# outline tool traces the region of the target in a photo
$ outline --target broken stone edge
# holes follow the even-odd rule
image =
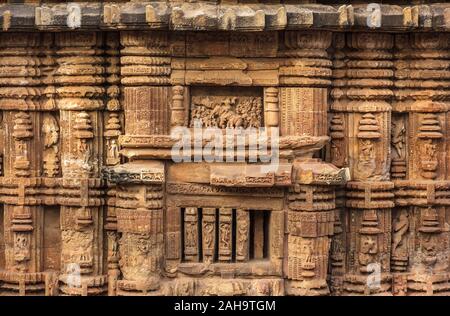
[[[371,3],[369,8],[367,4],[355,5],[288,4],[252,4],[228,5],[205,3],[192,3],[172,4],[164,2],[136,2],[122,3],[79,2],[73,3],[36,5],[30,4],[0,4],[0,23],[3,31],[38,30],[57,30],[61,31],[78,29],[85,30],[164,30],[187,31],[255,31],[297,29],[362,30],[406,31],[411,30],[433,30],[450,31],[450,3],[409,6],[390,5]]]

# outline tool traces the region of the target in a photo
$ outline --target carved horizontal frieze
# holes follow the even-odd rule
[[[0,4],[0,24],[4,30],[32,29],[49,30],[98,29],[158,29],[216,31],[254,31],[319,28],[330,29],[371,29],[394,30],[425,29],[450,29],[450,5],[445,3],[428,5],[404,6],[373,3],[348,5],[344,2],[335,5],[313,4],[218,4],[198,2],[194,3],[170,3],[158,1],[145,1],[121,3],[91,2],[85,1],[60,4]]]
[[[306,159],[294,162],[294,182],[304,184],[332,185],[342,185],[350,181],[350,173],[348,168],[338,168],[331,164],[315,159]]]
[[[109,181],[113,183],[138,183],[157,184],[161,184],[165,182],[165,177],[164,164],[159,161],[152,161],[143,163],[133,162],[112,167],[108,167],[104,168],[103,173],[105,178]]]
[[[283,163],[283,164],[274,165],[254,164],[215,164],[211,166],[210,181],[210,185],[232,187],[261,187],[284,186],[288,186],[292,184],[292,165]]]
[[[401,206],[405,206],[412,205],[416,206],[437,205],[450,205],[450,181],[421,181],[415,180],[411,181],[405,180],[397,180],[393,182],[395,186],[394,192],[396,205]]]
[[[169,194],[194,195],[234,195],[253,196],[276,197],[281,198],[284,194],[284,189],[279,187],[267,188],[252,188],[213,186],[209,184],[185,183],[181,183],[169,182],[166,187]]]

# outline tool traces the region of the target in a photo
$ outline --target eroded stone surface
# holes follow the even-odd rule
[[[448,4],[399,5],[303,3],[276,3],[137,1],[52,3],[40,0],[16,4],[0,3],[0,151],[0,295],[440,295],[449,293],[450,191],[448,152],[449,79],[450,8]],[[224,138],[227,129],[274,128],[280,133],[267,135],[268,146],[257,162],[250,159],[258,152],[250,146],[248,134],[242,146],[229,146],[232,163],[194,160],[209,141],[190,139],[185,144],[193,148],[183,156],[193,162],[172,161],[177,140],[170,134],[181,127],[192,132],[198,128],[216,128]],[[278,152],[278,165],[271,169],[264,159]]]

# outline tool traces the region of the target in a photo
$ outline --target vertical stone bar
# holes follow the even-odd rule
[[[203,262],[207,262],[211,263],[215,261],[216,243],[216,208],[203,208],[202,219],[202,242],[203,258]]]
[[[67,295],[97,295],[106,292],[107,277],[103,274],[103,208],[97,206],[91,194],[99,186],[100,169],[103,163],[103,114],[105,89],[103,85],[105,81],[105,74],[103,51],[100,47],[103,43],[103,38],[100,33],[90,32],[68,32],[55,34],[57,68],[54,79],[56,87],[57,97],[56,103],[60,113],[62,175],[67,179],[62,186],[66,189],[77,188],[80,198],[66,199],[61,208],[61,260],[60,291]]]
[[[220,208],[219,211],[219,228],[218,226],[219,232],[219,261],[224,262],[230,262],[232,259],[232,248],[233,250],[232,243],[232,209],[226,208]]]
[[[199,244],[199,239],[198,224],[199,218],[198,209],[195,207],[186,207],[184,215],[184,257],[185,261],[199,262],[199,251],[200,253]]]
[[[288,295],[324,295],[330,292],[326,281],[327,277],[329,246],[334,218],[331,211],[334,207],[334,188],[324,186],[318,182],[310,181],[304,185],[301,176],[295,175],[313,161],[326,168],[326,164],[314,159],[296,157],[294,163],[294,185],[290,189],[288,195],[288,227],[287,254],[285,258],[285,290]],[[326,51],[331,44],[331,33],[324,31],[313,32],[287,31],[284,35],[284,45],[279,53],[284,58],[279,70],[280,78],[280,127],[282,136],[297,135],[323,136],[327,135],[328,88],[331,83],[331,62]],[[315,204],[315,199],[325,199],[321,203]],[[316,167],[314,172],[321,173],[321,168]]]
[[[279,118],[280,114],[279,103],[279,93],[278,88],[273,87],[269,87],[264,89],[264,114],[265,114],[264,118],[265,126],[266,128],[273,127],[279,127],[279,123],[280,119]]]
[[[391,289],[391,279],[389,263],[389,257],[382,255],[390,252],[391,209],[393,205],[393,195],[390,191],[393,187],[389,172],[391,153],[390,149],[391,99],[393,95],[392,86],[393,66],[392,57],[393,35],[376,33],[352,33],[347,35],[347,50],[341,43],[337,48],[337,54],[345,54],[347,60],[345,65],[341,64],[337,66],[335,85],[332,94],[334,98],[332,106],[333,114],[331,122],[332,152],[332,161],[338,164],[349,164],[352,181],[347,184],[347,199],[346,204],[349,209],[345,216],[345,221],[350,224],[348,242],[346,246],[348,257],[346,274],[343,281],[344,293],[356,295],[388,293]],[[347,155],[348,161],[342,159]],[[350,223],[349,218],[353,219]]]
[[[185,90],[183,86],[174,86],[172,89],[172,103],[170,117],[170,124],[171,128],[187,126],[188,123],[186,115],[188,110],[185,105],[186,105],[184,98]]]
[[[447,258],[449,254],[448,245],[450,238],[448,230],[448,202],[441,198],[450,187],[448,166],[448,123],[450,98],[447,91],[450,83],[450,73],[448,65],[450,59],[449,46],[449,33],[415,34],[396,35],[395,92],[394,114],[392,124],[392,147],[393,155],[392,174],[395,179],[397,210],[393,213],[392,232],[392,249],[391,268],[394,273],[394,295],[442,295],[450,290],[450,283],[447,278],[449,267]]]
[[[240,261],[244,262],[249,260],[249,254],[250,246],[249,248],[250,238],[250,215],[249,211],[242,209],[238,209],[236,217],[237,220],[236,225],[236,261]]]
[[[107,198],[106,215],[106,223],[104,228],[106,232],[107,243],[106,248],[107,252],[106,255],[107,259],[108,277],[108,296],[116,296],[116,291],[117,281],[120,275],[119,262],[119,249],[118,242],[119,238],[117,230],[116,202],[117,190],[113,184],[108,184]]]
[[[106,52],[106,80],[107,84],[106,93],[107,97],[106,110],[103,114],[104,126],[104,146],[103,150],[105,159],[104,164],[107,166],[113,166],[120,163],[119,146],[118,138],[122,131],[122,125],[120,97],[120,41],[119,32],[109,32],[105,34]],[[117,190],[112,183],[108,183],[106,214],[106,224],[105,224],[107,248],[106,254],[107,258],[108,274],[108,295],[112,296],[116,295],[116,291],[117,281],[120,275],[119,262],[117,223],[116,211],[115,207]]]
[[[264,216],[263,212],[254,212],[253,216],[254,220],[253,225],[254,223],[253,232],[253,243],[254,241],[253,248],[253,258],[259,260],[257,259],[262,259],[264,256]]]

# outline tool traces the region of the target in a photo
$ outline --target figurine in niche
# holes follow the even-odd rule
[[[398,156],[398,158],[403,159],[405,155],[405,136],[406,130],[403,122],[397,122],[392,124],[392,137],[391,141],[392,145],[396,152]]]
[[[196,228],[195,223],[193,222],[187,222],[186,225],[186,243],[185,241],[186,247],[195,247],[196,245],[194,233],[194,231]]]
[[[109,252],[108,256],[111,258],[118,258],[118,238],[116,234],[114,233],[108,232],[108,237],[109,241],[108,246],[109,244]]]
[[[438,162],[436,155],[437,145],[433,143],[431,139],[428,139],[421,143],[419,148],[420,152],[420,163],[422,171],[422,176],[427,179],[433,179],[436,177],[436,173]]]
[[[370,140],[365,139],[361,141],[360,146],[360,152],[358,164],[358,170],[362,176],[368,178],[372,176],[374,174],[376,166],[375,156],[374,145]]]
[[[117,141],[116,139],[112,139],[108,141],[108,150],[107,152],[108,156],[107,158],[109,163],[115,164],[119,162],[119,150],[118,146]]]
[[[91,148],[90,144],[86,139],[82,138],[83,139],[79,139],[78,152],[80,156],[82,159],[83,164],[83,168],[89,171],[91,170],[90,162],[91,156]]]
[[[331,258],[335,263],[340,262],[344,259],[344,248],[343,243],[340,237],[336,237],[338,238],[333,239],[332,244],[332,251],[330,255]]]
[[[26,234],[22,233],[18,233],[15,235],[14,242],[14,260],[18,262],[21,262],[26,261],[30,259],[29,238]]]
[[[230,225],[227,223],[221,223],[220,226],[220,233],[222,246],[225,248],[229,248],[230,236]]]
[[[244,218],[240,223],[239,227],[238,228],[238,246],[237,253],[239,256],[243,256],[247,255],[244,252],[246,248],[246,246],[245,248],[247,242],[248,236],[247,237],[249,225],[248,221]]]
[[[58,146],[59,138],[59,127],[56,120],[53,116],[50,115],[45,117],[43,123],[42,130],[44,141],[44,155],[43,159],[44,163],[44,169],[43,167],[44,176],[51,177],[56,177],[59,172],[59,160],[58,156],[59,150]]]
[[[17,141],[16,144],[15,148],[16,150],[16,158],[19,160],[27,159],[28,152],[27,149],[27,144],[23,141]]]
[[[341,143],[343,143],[337,140],[333,139],[331,141],[330,147],[331,145],[331,155],[333,163],[340,166],[344,165],[344,158],[342,154],[341,147]]]
[[[213,238],[212,233],[214,229],[213,223],[207,222],[209,223],[205,223],[204,228],[204,236],[205,246],[209,247],[207,248],[212,248],[212,242]]]
[[[403,210],[398,216],[395,220],[393,224],[393,237],[392,252],[393,256],[398,255],[400,255],[399,251],[401,250],[402,246],[404,246],[404,237],[407,232],[409,228],[409,219],[407,214],[405,210]],[[406,255],[404,254],[402,253],[402,255]]]
[[[378,252],[378,246],[377,242],[376,237],[368,235],[362,235],[361,238],[360,245],[359,258],[358,256],[359,262],[362,265],[361,270],[363,272],[367,272],[366,269],[367,269],[367,265],[374,262],[375,258],[375,256]]]
[[[316,266],[313,255],[313,242],[310,240],[303,240],[301,246],[301,256],[302,262],[301,266],[304,271],[302,272],[302,276],[307,277],[313,277],[315,274],[314,270]]]
[[[437,251],[436,247],[437,245],[437,241],[436,237],[431,234],[422,233],[420,239],[420,243],[424,258],[423,257],[423,262],[426,266],[431,268],[432,267],[436,264],[437,260]]]

